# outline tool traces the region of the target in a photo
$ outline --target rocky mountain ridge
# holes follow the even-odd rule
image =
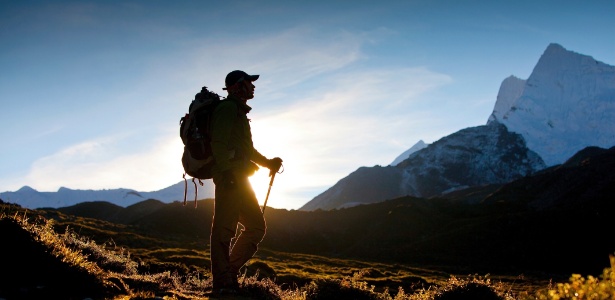
[[[493,123],[489,125],[467,128],[445,137],[410,155],[408,159],[395,166],[381,167],[362,167],[341,180],[332,187],[303,206],[300,210],[333,209],[378,202],[403,196],[430,197],[457,190],[475,186],[506,183],[545,168],[545,164],[537,154],[527,148],[523,139],[519,134],[509,132],[504,125]]]

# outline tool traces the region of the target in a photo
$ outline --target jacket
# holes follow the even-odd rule
[[[261,165],[265,165],[268,160],[254,148],[252,138],[251,130],[247,114],[252,108],[235,96],[229,95],[226,99],[221,102],[215,109],[212,116],[211,125],[211,146],[215,162],[212,171],[214,179],[227,170],[231,170],[237,175],[251,176],[259,168],[254,163]]]

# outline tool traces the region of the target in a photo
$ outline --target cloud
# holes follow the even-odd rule
[[[321,31],[313,27],[299,26],[272,33],[257,35],[237,35],[208,37],[204,35],[184,42],[185,47],[172,54],[158,66],[164,71],[155,73],[170,74],[173,79],[182,82],[191,82],[198,87],[204,83],[217,92],[222,93],[224,78],[228,72],[237,69],[262,75],[259,81],[261,91],[269,94],[303,82],[307,79],[348,66],[361,58],[361,46],[370,39],[363,34],[344,31]]]
[[[120,134],[91,140],[67,147],[56,153],[36,160],[32,165],[30,171],[25,177],[24,181],[30,183],[34,188],[42,190],[55,190],[61,186],[79,189],[130,188],[145,191],[158,190],[181,180],[182,172],[180,158],[183,147],[178,138],[171,139],[171,135],[150,141],[145,141],[148,145],[139,149],[132,149],[125,144],[143,142],[131,134]]]

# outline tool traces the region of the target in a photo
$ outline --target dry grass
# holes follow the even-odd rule
[[[240,281],[241,287],[238,299],[267,299],[300,300],[328,299],[439,300],[466,299],[500,299],[505,300],[520,299],[615,299],[615,258],[611,258],[611,267],[604,270],[601,279],[590,276],[573,275],[568,283],[555,284],[541,288],[538,292],[529,292],[518,288],[520,283],[496,281],[487,276],[469,276],[465,278],[449,275],[432,270],[307,255],[283,253],[262,250],[245,271]],[[69,289],[63,288],[61,294],[44,294],[62,298],[89,297],[95,299],[207,299],[211,286],[211,280],[206,267],[190,268],[185,265],[207,265],[207,251],[203,249],[188,250],[183,248],[141,249],[137,259],[128,248],[119,247],[112,242],[98,243],[67,228],[58,234],[56,221],[41,217],[34,211],[4,207],[0,216],[0,221],[16,223],[60,263],[66,268],[83,275],[68,277],[73,281],[65,282]],[[0,297],[9,298],[16,295],[0,288]],[[33,268],[25,272],[41,272],[41,266],[24,266],[20,268]],[[65,276],[60,269],[53,269],[49,276]],[[96,224],[87,224],[92,230],[96,230]],[[30,283],[19,283],[30,288]]]

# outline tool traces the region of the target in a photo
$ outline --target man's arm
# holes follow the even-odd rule
[[[267,166],[269,159],[268,159],[263,155],[255,149],[253,149],[252,154],[250,158],[250,160],[258,164],[258,165],[267,167]]]

